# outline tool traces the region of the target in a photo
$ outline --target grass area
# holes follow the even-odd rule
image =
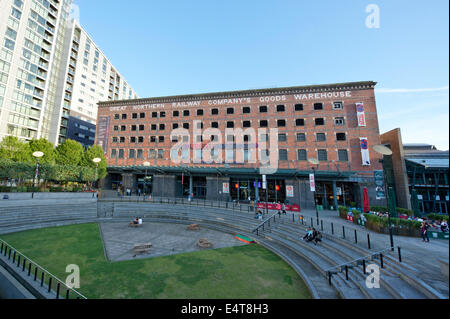
[[[68,264],[77,264],[80,268],[81,288],[77,290],[88,298],[171,299],[301,299],[312,298],[303,281],[290,266],[273,253],[257,245],[248,245],[153,258],[110,263],[105,260],[98,224],[92,223],[26,231],[2,236],[4,240],[64,281],[68,275],[65,271]]]

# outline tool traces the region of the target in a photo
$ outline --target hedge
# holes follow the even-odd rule
[[[426,215],[426,218],[433,220],[437,220],[441,222],[442,220],[449,221],[449,215],[446,215],[440,214],[431,213]]]

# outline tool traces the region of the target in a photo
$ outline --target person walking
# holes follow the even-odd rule
[[[422,228],[421,229],[423,242],[428,241],[426,242],[430,242],[428,235],[428,230],[429,226],[427,222],[424,221],[422,224]]]

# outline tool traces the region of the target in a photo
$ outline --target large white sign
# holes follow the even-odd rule
[[[315,178],[314,174],[310,174],[310,184],[311,192],[315,192]]]
[[[228,194],[230,193],[229,188],[229,183],[223,183],[223,192],[224,194]]]
[[[294,187],[291,185],[287,185],[286,188],[286,197],[294,197]]]

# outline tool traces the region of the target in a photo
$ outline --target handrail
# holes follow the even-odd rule
[[[52,288],[52,280],[57,281],[56,290],[56,299],[59,299],[60,293],[61,283],[66,289],[66,299],[69,299],[70,292],[74,292],[78,299],[88,299],[86,297],[74,289],[68,286],[64,282],[31,259],[19,251],[14,247],[5,241],[0,238],[0,256],[6,256],[9,248],[8,260],[10,260],[12,250],[14,252],[13,259],[13,265],[15,262],[16,254],[20,255],[17,262],[19,268],[20,266],[20,256],[23,256],[22,272],[24,272],[26,267],[26,261],[28,261],[28,276],[32,275],[31,274],[31,265],[34,265],[35,269],[34,274],[34,281],[38,280],[37,279],[37,270],[39,269],[41,272],[41,287],[43,287],[45,277],[44,273],[46,273],[49,278],[48,292],[50,292]]]
[[[384,249],[362,257],[342,264],[331,267],[325,271],[327,273],[336,268],[341,270],[339,271],[341,272],[343,271],[343,267],[357,263],[358,265],[358,261],[362,261],[367,259],[372,258],[375,256],[378,256],[383,253],[387,251],[391,251],[392,248],[390,247],[385,249]]]
[[[252,233],[256,231],[268,222],[274,217],[278,214],[278,212],[274,214],[264,221],[253,230]]]

